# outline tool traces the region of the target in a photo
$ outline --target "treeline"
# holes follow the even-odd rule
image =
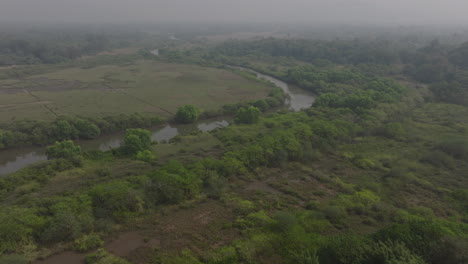
[[[92,33],[83,34],[79,33],[60,34],[60,33],[55,34],[49,33],[47,38],[33,35],[9,35],[3,36],[0,40],[0,66],[40,64],[41,63],[47,64],[58,63],[78,58],[87,55],[93,55],[112,48],[122,47],[128,44],[118,37],[104,34]]]
[[[99,118],[85,118],[66,116],[59,117],[52,122],[33,120],[24,120],[2,125],[0,128],[0,149],[29,145],[37,145],[41,146],[50,144],[56,141],[83,139],[93,139],[102,134],[106,134],[131,128],[145,128],[161,124],[165,121],[158,116],[149,116],[136,113],[134,114],[124,114]]]
[[[429,84],[436,100],[452,103],[467,105],[468,101],[468,46],[468,42],[456,47],[442,45],[439,41],[435,40],[420,48],[408,47],[397,42],[385,41],[336,40],[330,41],[276,39],[271,38],[254,41],[230,41],[220,45],[216,48],[202,56],[204,59],[225,62],[236,61],[241,64],[245,61],[241,58],[272,56],[279,58],[283,57],[290,58],[310,63],[318,67],[327,67],[331,68],[335,65],[352,65],[364,72],[375,75],[390,74],[403,74],[417,81]],[[275,66],[271,66],[270,71],[274,71]],[[293,81],[297,78],[292,77]]]

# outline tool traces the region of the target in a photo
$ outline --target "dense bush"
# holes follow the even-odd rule
[[[47,242],[57,242],[68,241],[76,239],[82,234],[91,230],[93,226],[94,219],[92,210],[92,206],[90,197],[86,195],[72,198],[62,198],[51,205],[48,212],[50,216],[44,231],[41,235],[41,240]]]
[[[260,117],[260,110],[256,107],[250,106],[247,108],[243,108],[239,109],[236,115],[235,121],[238,123],[243,124],[253,124],[258,122]]]
[[[36,214],[35,210],[23,208],[10,207],[8,208],[0,208],[0,254],[14,252],[33,241],[34,237],[38,235],[38,231],[45,225],[45,219]]]
[[[437,148],[446,153],[456,158],[463,158],[468,157],[468,140],[467,140],[463,138],[449,138],[451,139],[446,139],[438,144]]]
[[[198,118],[200,114],[200,111],[196,106],[192,105],[185,105],[183,106],[178,108],[177,112],[176,113],[175,120],[179,123],[186,124],[195,122]]]
[[[151,135],[150,131],[142,129],[127,129],[124,137],[124,141],[123,150],[126,154],[131,155],[136,155],[140,152],[143,152],[149,149],[151,145]]]
[[[81,155],[81,147],[74,144],[74,142],[70,140],[65,140],[67,141],[57,142],[52,146],[48,147],[46,151],[47,157],[50,159],[70,159]]]
[[[96,249],[102,246],[104,243],[98,234],[94,233],[90,233],[92,234],[85,235],[75,240],[73,244],[73,249],[80,252],[86,252],[90,250]]]
[[[121,181],[114,181],[109,183],[98,185],[94,187],[89,191],[89,195],[91,198],[94,216],[98,218],[112,218],[119,220],[128,216],[141,213],[144,207],[144,201],[141,194],[137,191],[131,188],[127,182]]]
[[[137,114],[126,115],[122,114],[117,116],[110,116],[102,118],[83,118],[64,116],[58,117],[55,121],[48,123],[44,121],[32,120],[23,120],[0,125],[0,149],[24,145],[47,145],[58,141],[78,139],[93,139],[104,133],[109,133],[124,130],[130,128],[144,128],[160,124],[164,121],[158,117],[145,116]]]

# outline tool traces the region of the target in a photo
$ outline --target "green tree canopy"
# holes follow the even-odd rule
[[[124,149],[125,153],[129,154],[134,155],[141,151],[147,150],[150,148],[151,144],[151,135],[150,131],[143,129],[127,129],[126,132],[124,140]]]
[[[235,120],[237,123],[248,124],[253,124],[258,122],[260,115],[260,111],[257,107],[251,106],[247,108],[241,108],[237,113]]]
[[[196,106],[192,105],[185,105],[179,108],[178,109],[175,118],[176,121],[180,123],[186,124],[195,122],[198,118],[200,114],[200,111]]]
[[[81,147],[74,144],[75,143],[71,140],[65,140],[67,141],[57,142],[54,145],[47,148],[46,153],[48,159],[56,159],[60,158],[69,159],[80,155],[81,153]]]

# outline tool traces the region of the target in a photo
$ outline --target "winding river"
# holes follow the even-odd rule
[[[218,118],[214,119],[199,120],[196,124],[188,125],[180,125],[174,126],[169,124],[162,126],[150,128],[152,140],[159,143],[166,142],[180,134],[184,135],[197,130],[208,132],[220,128],[228,126],[231,120],[227,118]],[[0,151],[0,175],[12,173],[26,166],[39,161],[47,160],[44,147],[30,147],[28,148],[18,148]],[[276,78],[247,69],[241,68],[244,70],[254,72],[257,76],[257,78],[269,81],[282,89],[290,97],[285,101],[285,105],[292,111],[298,111],[305,108],[309,108],[314,103],[315,99],[313,94],[299,88],[290,85]],[[100,136],[95,140],[81,141],[76,142],[85,150],[97,150],[106,151],[121,146],[123,139],[123,132]]]

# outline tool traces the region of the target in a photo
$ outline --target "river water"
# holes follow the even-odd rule
[[[227,127],[231,121],[227,118],[217,118],[198,121],[196,124],[186,125],[178,125],[176,126],[168,124],[164,126],[150,128],[152,140],[161,143],[166,142],[180,134],[184,135],[197,130],[204,132],[208,132],[218,128]],[[47,160],[44,147],[30,147],[28,148],[17,148],[8,150],[0,151],[0,175],[8,174],[16,171],[26,166],[39,161]],[[273,77],[255,72],[248,69],[242,69],[256,73],[257,78],[269,81],[273,83],[289,95],[289,99],[285,100],[285,104],[291,111],[298,111],[302,109],[309,108],[315,101],[314,95],[309,92],[293,86]],[[80,141],[76,142],[85,150],[98,150],[105,151],[122,146],[124,132],[101,136],[94,140]]]

